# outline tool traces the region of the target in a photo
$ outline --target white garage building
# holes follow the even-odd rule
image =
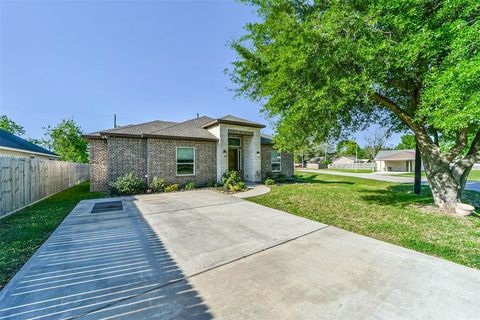
[[[383,150],[379,151],[374,160],[375,160],[378,173],[379,172],[414,172],[415,149],[407,149],[405,150]]]

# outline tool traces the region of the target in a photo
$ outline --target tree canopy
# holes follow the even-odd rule
[[[5,115],[1,115],[0,118],[0,129],[2,129],[10,133],[17,135],[24,135],[25,131],[23,126],[18,124],[12,120],[10,119]]]
[[[407,149],[415,149],[416,143],[415,139],[415,135],[411,134],[406,134],[401,136],[401,142],[394,148],[398,150]]]
[[[425,0],[361,0],[316,0],[312,1],[252,0],[247,2],[256,7],[260,21],[246,25],[246,34],[231,44],[239,56],[233,64],[231,76],[238,93],[263,103],[263,110],[267,116],[277,120],[277,146],[286,150],[295,150],[307,136],[318,141],[334,140],[375,123],[401,131],[408,129],[413,131],[417,139],[436,203],[440,206],[451,207],[463,189],[466,177],[474,162],[480,159],[480,24],[480,2],[476,0],[455,0],[447,1]],[[449,150],[443,151],[440,147],[442,140],[456,141]]]

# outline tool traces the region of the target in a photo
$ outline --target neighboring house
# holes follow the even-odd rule
[[[44,148],[34,144],[24,139],[10,133],[0,128],[0,156],[6,156],[25,157],[43,159],[54,160],[58,160],[60,156]]]
[[[272,143],[272,137],[259,133],[264,125],[232,116],[215,119],[204,116],[183,122],[154,121],[136,125],[130,125],[88,134],[84,136],[88,141],[90,149],[91,191],[106,190],[110,182],[121,176],[131,172],[140,177],[144,177],[147,183],[154,177],[164,178],[168,184],[184,184],[192,181],[200,185],[221,181],[221,177],[226,170],[237,170],[246,182],[259,182],[270,172],[292,176],[294,172],[293,154],[276,151]]]
[[[356,159],[355,157],[351,156],[342,156],[332,161],[332,165],[345,165],[359,163],[367,163],[370,161],[367,159]]]
[[[394,172],[414,172],[415,150],[413,149],[408,149],[406,150],[383,150],[379,151],[375,158],[375,160],[377,167],[377,171],[381,172],[385,172],[389,171]]]

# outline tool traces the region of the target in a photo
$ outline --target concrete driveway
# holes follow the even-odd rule
[[[480,307],[477,302],[480,285],[480,271],[472,269],[255,204],[238,198],[208,190],[122,198],[123,210],[91,213],[94,203],[119,199],[107,199],[82,201],[0,294],[0,319],[140,319],[144,318],[209,319],[428,319],[478,319]]]

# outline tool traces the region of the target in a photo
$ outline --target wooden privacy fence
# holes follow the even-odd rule
[[[16,157],[0,156],[0,218],[23,207],[89,179],[89,165],[85,164],[57,161]]]

